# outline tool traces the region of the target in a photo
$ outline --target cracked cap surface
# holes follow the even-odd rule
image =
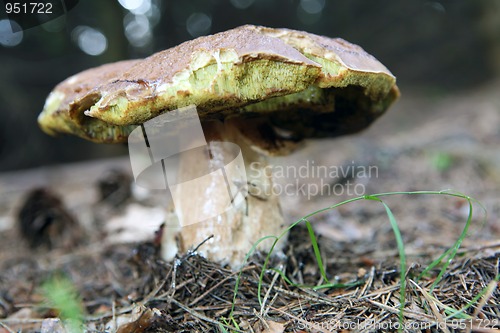
[[[97,142],[126,142],[129,133],[138,125],[165,112],[193,104],[197,107],[201,120],[233,118],[265,118],[267,126],[275,132],[274,139],[278,140],[281,133],[286,133],[287,139],[298,141],[305,138],[330,137],[356,132],[366,127],[386,110],[399,95],[395,78],[385,66],[358,46],[341,39],[324,37],[300,31],[247,25],[213,35],[200,37],[142,59],[117,62],[86,70],[67,79],[55,87],[48,97],[38,121],[42,129],[49,134],[68,133]]]

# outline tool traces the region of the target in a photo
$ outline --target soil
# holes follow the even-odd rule
[[[127,158],[115,159],[0,174],[0,332],[64,332],[72,327],[47,318],[71,318],[80,322],[87,332],[337,332],[351,331],[380,332],[397,331],[401,313],[401,265],[396,239],[384,205],[374,200],[359,200],[308,218],[314,229],[325,272],[318,268],[314,244],[303,221],[290,231],[288,244],[283,253],[274,254],[264,268],[266,254],[255,254],[239,272],[206,260],[195,251],[179,255],[174,263],[162,262],[154,234],[157,224],[131,242],[124,231],[109,228],[108,224],[123,215],[137,225],[161,218],[161,208],[166,199],[159,194],[128,190],[130,171]],[[500,95],[500,81],[447,97],[404,94],[397,104],[368,130],[356,136],[311,142],[291,157],[273,159],[274,171],[284,171],[276,179],[277,187],[293,182],[295,191],[282,195],[282,206],[287,220],[291,223],[312,212],[335,204],[354,196],[395,191],[442,191],[464,194],[475,200],[469,229],[454,259],[430,265],[456,243],[464,229],[469,216],[469,202],[462,197],[432,194],[404,194],[381,197],[393,213],[401,232],[406,254],[403,330],[409,332],[491,332],[500,330],[499,292],[500,264]],[[36,223],[22,232],[18,215],[32,190],[40,186],[62,200],[44,198],[28,205]],[[356,170],[332,177],[319,177],[311,173],[297,177],[291,173],[301,167],[308,172],[319,166],[328,166],[330,172]],[[57,283],[55,290],[63,290],[62,302],[47,285],[47,280]],[[71,304],[76,304],[76,315],[67,314]],[[371,175],[357,172],[372,167]]]

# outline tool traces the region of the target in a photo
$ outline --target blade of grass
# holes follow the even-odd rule
[[[455,256],[462,243],[467,236],[467,232],[472,222],[472,201],[467,196],[469,204],[469,214],[466,222],[461,234],[460,235],[457,240],[450,249],[446,251],[443,255],[429,265],[419,276],[419,278],[426,274],[433,268],[440,263],[443,258],[448,257],[435,280],[432,284],[430,288],[429,292],[432,292],[442,278]]]
[[[279,274],[284,281],[289,285],[294,287],[311,289],[316,290],[331,288],[349,288],[358,286],[363,284],[364,280],[355,281],[351,283],[329,283],[316,286],[311,285],[299,284],[295,283],[288,278],[284,272],[278,269],[273,268],[269,269]]]
[[[317,241],[314,231],[311,224],[308,220],[305,220],[305,223],[308,230],[309,236],[311,241],[315,256],[321,275],[325,281],[329,284],[330,283],[326,275],[325,269],[322,260],[321,255]]]
[[[233,318],[234,309],[236,302],[236,300],[242,273],[243,273],[243,268],[252,254],[253,254],[260,243],[269,239],[275,239],[272,245],[268,255],[265,260],[263,267],[266,267],[268,262],[270,258],[270,255],[274,249],[277,243],[281,238],[282,236],[278,237],[274,236],[265,236],[260,239],[254,243],[249,251],[246,255],[235,282],[235,286],[233,296],[233,300],[231,310],[228,318]],[[258,297],[260,305],[262,306],[260,294],[261,288],[261,278],[263,278],[263,270],[262,270],[259,281],[258,290]]]
[[[400,302],[398,318],[400,325],[401,330],[403,326],[404,312],[406,293],[406,257],[405,253],[404,242],[399,228],[396,220],[391,210],[387,204],[378,197],[370,196],[366,196],[366,200],[374,200],[379,202],[383,205],[385,209],[391,225],[397,244],[400,261]]]
[[[221,332],[225,333],[229,333],[226,329],[222,324],[222,323],[219,322],[218,325]]]

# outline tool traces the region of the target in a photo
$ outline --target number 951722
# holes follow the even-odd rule
[[[52,3],[48,2],[47,3],[41,2],[6,2],[5,5],[6,14],[52,14]]]

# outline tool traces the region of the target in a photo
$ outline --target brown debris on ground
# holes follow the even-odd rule
[[[115,247],[92,253],[86,251],[64,256],[57,265],[57,270],[69,277],[80,293],[86,312],[85,325],[89,332],[104,332],[113,321],[142,307],[141,316],[130,324],[121,325],[118,332],[219,332],[225,330],[233,332],[278,332],[273,323],[280,323],[286,332],[314,331],[327,332],[352,330],[361,331],[393,331],[398,323],[400,282],[397,261],[383,260],[367,261],[349,252],[324,253],[325,257],[337,258],[332,260],[330,273],[342,273],[334,282],[348,287],[322,289],[316,292],[311,289],[290,286],[275,271],[265,274],[261,286],[261,306],[257,294],[263,258],[255,257],[242,269],[235,300],[234,293],[239,274],[208,261],[194,253],[184,255],[171,264],[158,259],[157,252],[152,244],[144,244]],[[453,262],[433,292],[428,291],[436,275],[434,270],[430,276],[416,281],[424,266],[414,265],[407,270],[407,292],[404,316],[406,331],[444,331],[443,324],[450,332],[461,331],[464,326],[497,328],[499,292],[491,282],[499,272],[500,251],[485,257],[488,248],[463,250],[459,258]],[[37,309],[36,305],[41,301],[37,286],[52,273],[55,267],[38,265],[27,258],[12,263],[3,263],[0,278],[3,284],[1,301],[3,324],[13,331],[29,332],[34,323],[40,324],[49,309]],[[288,261],[273,262],[273,267],[281,267],[294,282],[312,283],[320,281],[320,271],[313,265],[304,265],[300,263],[314,263],[314,258],[306,228],[294,230],[293,241],[288,248]],[[467,307],[469,303],[473,305],[464,312],[469,319],[445,319],[447,308],[459,310]],[[19,319],[11,314],[33,306],[40,319]],[[435,253],[418,253],[419,260],[431,258]],[[485,291],[484,296],[477,301],[472,301],[477,294]],[[32,278],[18,280],[19,275]],[[342,271],[338,267],[348,267]]]

